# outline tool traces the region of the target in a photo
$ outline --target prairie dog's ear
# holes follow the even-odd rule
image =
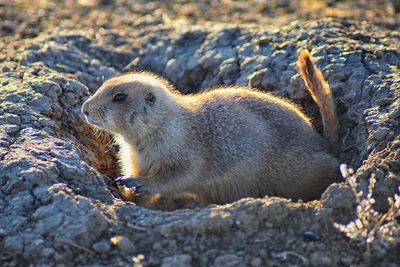
[[[145,94],[145,103],[148,105],[153,106],[155,104],[156,98],[153,92],[149,91],[146,91]]]

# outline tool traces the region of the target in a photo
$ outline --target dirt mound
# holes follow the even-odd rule
[[[119,172],[115,160],[115,149],[106,135],[98,136],[84,123],[80,111],[81,104],[105,79],[126,69],[150,70],[166,77],[183,93],[195,93],[213,85],[226,84],[250,85],[296,101],[313,118],[316,128],[320,130],[321,126],[317,107],[308,94],[295,66],[297,49],[308,46],[332,88],[338,107],[341,127],[340,160],[354,168],[359,190],[367,191],[369,178],[373,175],[377,178],[374,194],[379,211],[387,208],[386,198],[397,192],[400,181],[400,119],[400,74],[399,33],[361,23],[344,20],[325,19],[306,22],[295,22],[283,27],[239,26],[217,23],[192,26],[171,21],[164,25],[147,24],[140,30],[133,32],[108,28],[96,32],[85,29],[75,30],[57,28],[11,47],[3,47],[0,82],[0,261],[3,266],[47,265],[124,266],[140,262],[147,266],[157,265],[168,266],[310,266],[361,265],[367,263],[384,266],[396,266],[399,261],[399,231],[392,240],[383,238],[365,253],[366,247],[340,233],[334,226],[335,222],[346,223],[354,219],[356,202],[351,189],[343,182],[330,186],[319,201],[305,203],[276,198],[244,199],[228,205],[164,212],[145,209],[122,201],[109,181]]]

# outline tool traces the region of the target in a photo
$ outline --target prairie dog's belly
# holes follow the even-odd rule
[[[135,156],[136,154],[132,146],[121,137],[116,137],[116,140],[119,146],[119,148],[118,159],[121,167],[121,171],[122,175],[127,176],[138,176],[140,175],[140,171],[138,167],[138,160]]]

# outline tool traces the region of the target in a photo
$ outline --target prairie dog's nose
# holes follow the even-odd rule
[[[89,114],[88,101],[85,101],[82,106],[81,108],[81,112],[85,115],[88,116]]]

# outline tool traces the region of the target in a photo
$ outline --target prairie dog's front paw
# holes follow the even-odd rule
[[[116,177],[115,182],[119,185],[124,186],[128,188],[133,188],[135,191],[135,193],[150,193],[151,191],[145,184],[140,177],[130,176],[121,176],[117,178]]]

